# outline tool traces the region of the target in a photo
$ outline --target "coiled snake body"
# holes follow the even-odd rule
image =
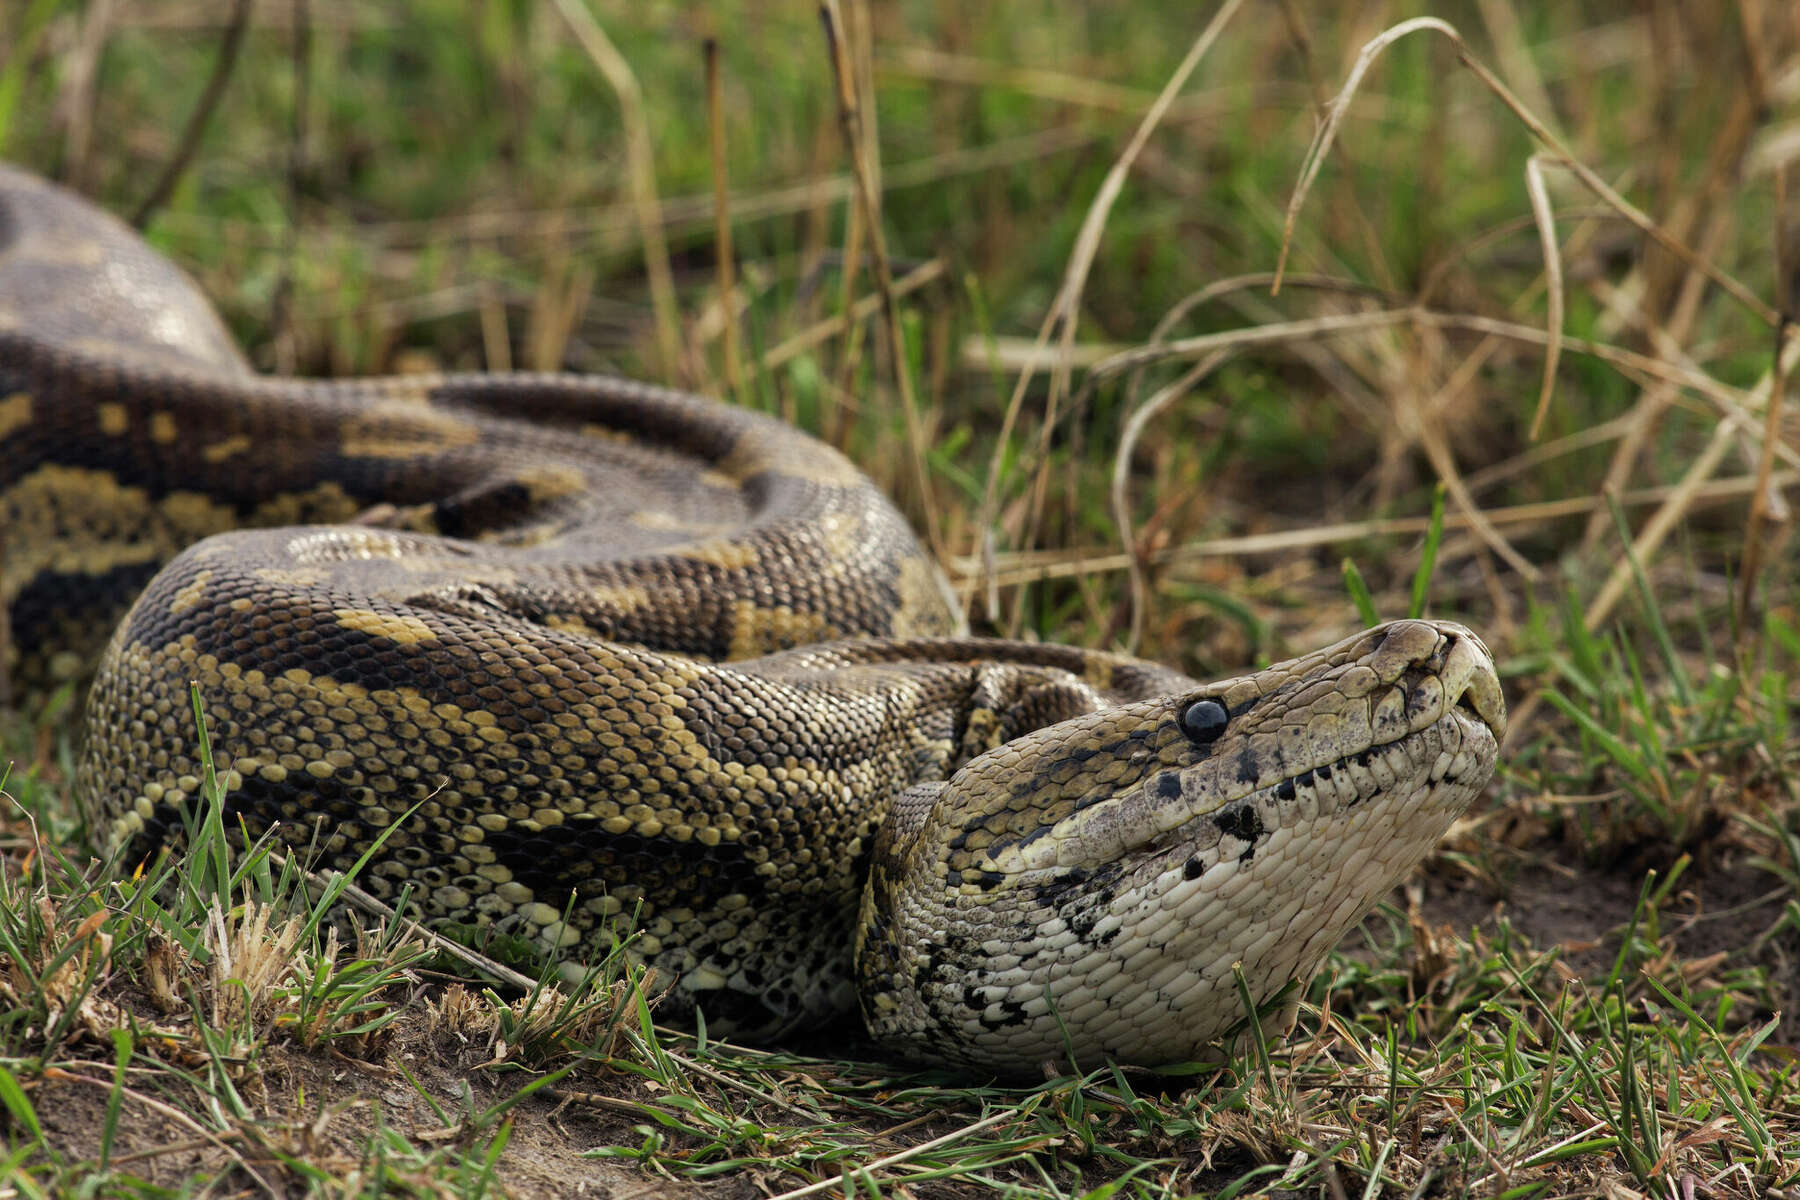
[[[108,216],[24,173],[0,168],[0,597],[11,624],[5,669],[16,689],[36,691],[83,670],[111,630],[90,696],[78,790],[105,834],[147,847],[169,836],[200,785],[186,686],[197,680],[234,812],[341,868],[388,834],[361,882],[452,928],[517,934],[569,965],[590,961],[620,938],[716,1030],[769,1037],[858,1004],[873,1033],[912,1055],[1012,1071],[1055,1061],[1163,1063],[1191,1058],[1243,1017],[1233,964],[1259,1003],[1312,972],[1331,945],[1431,847],[1490,776],[1505,712],[1488,652],[1470,632],[1447,622],[1398,622],[1242,678],[1206,685],[1136,659],[1061,647],[963,638],[938,574],[892,507],[837,453],[775,422],[680,393],[607,378],[517,375],[308,382],[256,378],[186,278]]]

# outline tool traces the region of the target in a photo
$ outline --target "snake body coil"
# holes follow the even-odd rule
[[[170,836],[200,785],[186,685],[197,680],[234,813],[341,868],[388,834],[361,882],[465,933],[514,933],[570,965],[593,960],[620,937],[717,1030],[771,1036],[859,1004],[872,1031],[909,1054],[1013,1071],[1049,1060],[1167,1062],[1189,1058],[1242,1018],[1234,963],[1259,1002],[1311,973],[1335,940],[1426,853],[1491,774],[1505,713],[1489,654],[1469,631],[1445,622],[1398,622],[1242,678],[1206,685],[1132,658],[1052,646],[961,638],[939,575],[891,505],[839,454],[775,422],[680,393],[612,379],[524,374],[313,382],[256,378],[187,279],[106,214],[21,172],[0,168],[0,597],[13,629],[2,665],[15,686],[33,692],[79,673],[112,629],[90,697],[79,792],[106,833],[147,847]]]

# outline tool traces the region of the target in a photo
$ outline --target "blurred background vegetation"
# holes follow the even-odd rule
[[[0,12],[0,151],[132,214],[176,161],[174,189],[147,220],[150,238],[194,273],[264,368],[323,374],[520,367],[615,371],[722,394],[780,413],[842,445],[928,529],[984,627],[1094,643],[1125,638],[1131,620],[1108,485],[1127,412],[1185,363],[1102,384],[1041,431],[1050,357],[1028,347],[1062,283],[1084,215],[1132,132],[1209,15],[1182,4],[885,3],[846,9],[892,273],[907,284],[902,321],[923,430],[910,440],[880,325],[798,346],[791,340],[875,291],[854,200],[825,34],[813,5],[598,4],[592,11],[636,81],[675,294],[678,354],[660,352],[644,239],[620,94],[591,57],[567,5],[529,0],[268,0],[253,7],[223,90],[203,101],[238,12],[227,0],[31,0]],[[1135,546],[1156,585],[1140,649],[1198,671],[1231,666],[1355,624],[1338,579],[1345,553],[1381,588],[1410,579],[1420,534],[1371,528],[1258,554],[1208,540],[1424,512],[1447,462],[1482,506],[1593,498],[1649,376],[1567,352],[1541,438],[1553,450],[1521,461],[1542,372],[1542,345],[1407,323],[1342,336],[1249,347],[1154,420],[1127,464]],[[1526,5],[1474,0],[1434,7],[1550,130],[1673,235],[1776,305],[1775,169],[1795,134],[1792,14],[1690,3]],[[1526,190],[1532,135],[1438,34],[1402,38],[1374,62],[1296,224],[1288,271],[1332,279],[1331,288],[1232,286],[1174,319],[1173,337],[1420,304],[1543,327],[1543,258]],[[1287,204],[1322,111],[1366,41],[1414,11],[1406,4],[1303,5],[1252,3],[1235,15],[1143,147],[1108,218],[1079,304],[1078,361],[1144,342],[1185,295],[1275,267]],[[1680,360],[1731,387],[1749,387],[1770,365],[1769,326],[1607,210],[1564,170],[1545,171],[1564,246],[1568,335]],[[1433,594],[1438,611],[1478,617],[1501,644],[1559,589],[1522,581],[1488,542],[1459,532],[1457,496]],[[1589,595],[1620,550],[1610,517],[1577,512],[1503,527],[1521,559]],[[1688,393],[1664,398],[1613,486],[1622,491],[1672,482],[1718,420]],[[1721,602],[1744,503],[1733,516],[1697,519],[1689,556],[1712,588],[1670,597],[1687,610]],[[713,198],[728,191],[740,369],[727,363]],[[713,163],[704,48],[718,45],[720,170]],[[1007,445],[996,443],[1022,359],[1037,367]],[[1001,584],[990,591],[976,559],[986,515]],[[208,114],[190,158],[182,134],[200,108]]]

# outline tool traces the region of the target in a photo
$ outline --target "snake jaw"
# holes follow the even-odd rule
[[[1312,974],[1330,946],[1423,857],[1487,783],[1504,729],[1504,705],[1490,654],[1468,630],[1443,622],[1396,622],[1300,659],[1195,692],[1079,718],[1009,744],[1006,769],[1038,777],[1038,827],[970,855],[968,831],[982,826],[981,789],[994,764],[979,758],[948,781],[907,859],[939,866],[925,875],[873,877],[864,905],[890,942],[858,949],[866,1018],[877,1035],[900,1046],[1002,1071],[1028,1072],[1044,1060],[1157,1064],[1191,1059],[1242,1016],[1233,971],[1240,967],[1258,1004]],[[1201,697],[1217,699],[1230,713],[1226,728],[1205,746],[1181,735],[1179,715]],[[1090,743],[1098,728],[1133,749],[1118,757],[1116,790],[1097,795]]]

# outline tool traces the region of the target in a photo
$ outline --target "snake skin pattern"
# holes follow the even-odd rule
[[[512,935],[574,971],[620,944],[671,986],[668,1011],[700,1009],[713,1031],[770,1038],[860,1006],[873,1033],[913,1058],[1026,1073],[1049,1061],[1166,1063],[1192,1058],[1243,1020],[1235,963],[1259,1004],[1311,973],[1342,933],[1408,873],[1487,782],[1506,717],[1490,655],[1471,632],[1447,622],[1401,621],[1239,679],[1205,685],[1147,662],[1066,647],[964,638],[941,577],[892,506],[839,454],[776,422],[699,398],[623,380],[549,375],[449,376],[318,382],[257,378],[187,278],[105,213],[25,173],[0,167],[0,606],[12,626],[0,667],[16,692],[34,695],[93,669],[78,792],[100,835],[141,853],[177,837],[202,775],[186,693],[197,680],[233,815],[340,869],[387,835],[360,882],[466,938]]]

